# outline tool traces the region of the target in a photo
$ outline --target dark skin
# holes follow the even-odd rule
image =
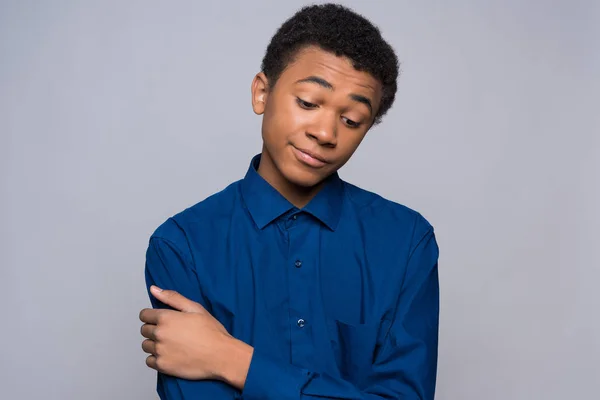
[[[325,178],[338,170],[348,161],[371,127],[382,96],[382,84],[368,73],[355,70],[349,60],[310,46],[301,51],[281,75],[274,87],[270,88],[265,73],[258,73],[252,83],[252,106],[255,113],[263,116],[262,132],[263,146],[261,161],[258,173],[296,207],[302,208],[313,198],[320,189]],[[326,162],[320,166],[310,166],[297,159],[297,149],[307,150]]]
[[[257,74],[252,83],[252,106],[255,113],[263,116],[262,132],[263,148],[258,173],[296,207],[302,208],[319,192],[325,179],[344,165],[356,150],[374,121],[382,97],[382,84],[368,73],[355,70],[349,60],[314,47],[307,47],[299,51],[273,87],[263,72]],[[144,324],[140,332],[146,338],[141,346],[148,355],[146,362],[148,366],[161,372],[184,379],[197,380],[211,379],[223,381],[242,391],[253,354],[252,346],[233,338],[217,320],[200,305],[171,290],[161,290],[154,287],[151,294],[176,310],[143,309],[139,318]]]

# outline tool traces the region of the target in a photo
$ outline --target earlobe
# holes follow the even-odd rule
[[[264,113],[267,100],[268,96],[268,80],[266,76],[263,72],[261,72],[255,76],[252,82],[251,88],[252,96],[252,106],[253,110],[257,115],[261,115]]]

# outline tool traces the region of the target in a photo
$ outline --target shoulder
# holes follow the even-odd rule
[[[231,215],[231,210],[237,203],[239,192],[239,186],[240,180],[232,183],[222,190],[170,217],[158,226],[152,234],[150,240],[160,240],[170,242],[181,249],[189,246],[187,242],[189,236],[195,234],[198,229],[207,229],[216,221],[220,219]]]
[[[414,240],[418,240],[429,233],[433,233],[433,227],[429,221],[419,212],[403,204],[386,198],[376,193],[369,191],[347,182],[344,182],[345,186],[345,192],[352,209],[361,216],[361,220],[370,222],[371,224],[387,228],[403,236],[410,234]]]

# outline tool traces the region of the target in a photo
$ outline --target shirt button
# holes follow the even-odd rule
[[[294,265],[295,265],[296,268],[300,268],[302,265],[302,261],[300,260],[296,260]]]
[[[293,218],[295,221],[297,219],[297,215],[293,215],[292,219]]]
[[[303,319],[299,319],[297,322],[298,327],[303,328],[305,325],[305,320]]]

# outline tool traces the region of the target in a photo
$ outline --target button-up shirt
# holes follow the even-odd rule
[[[235,337],[255,347],[243,392],[219,381],[192,381],[159,374],[157,388],[161,399],[273,399],[433,399],[436,377],[439,303],[438,250],[432,226],[417,212],[346,182],[336,173],[328,177],[322,189],[304,208],[297,209],[257,173],[260,155],[253,158],[244,178],[167,220],[151,236],[146,256],[146,284],[174,290],[203,305]],[[154,307],[165,307],[150,295]]]

